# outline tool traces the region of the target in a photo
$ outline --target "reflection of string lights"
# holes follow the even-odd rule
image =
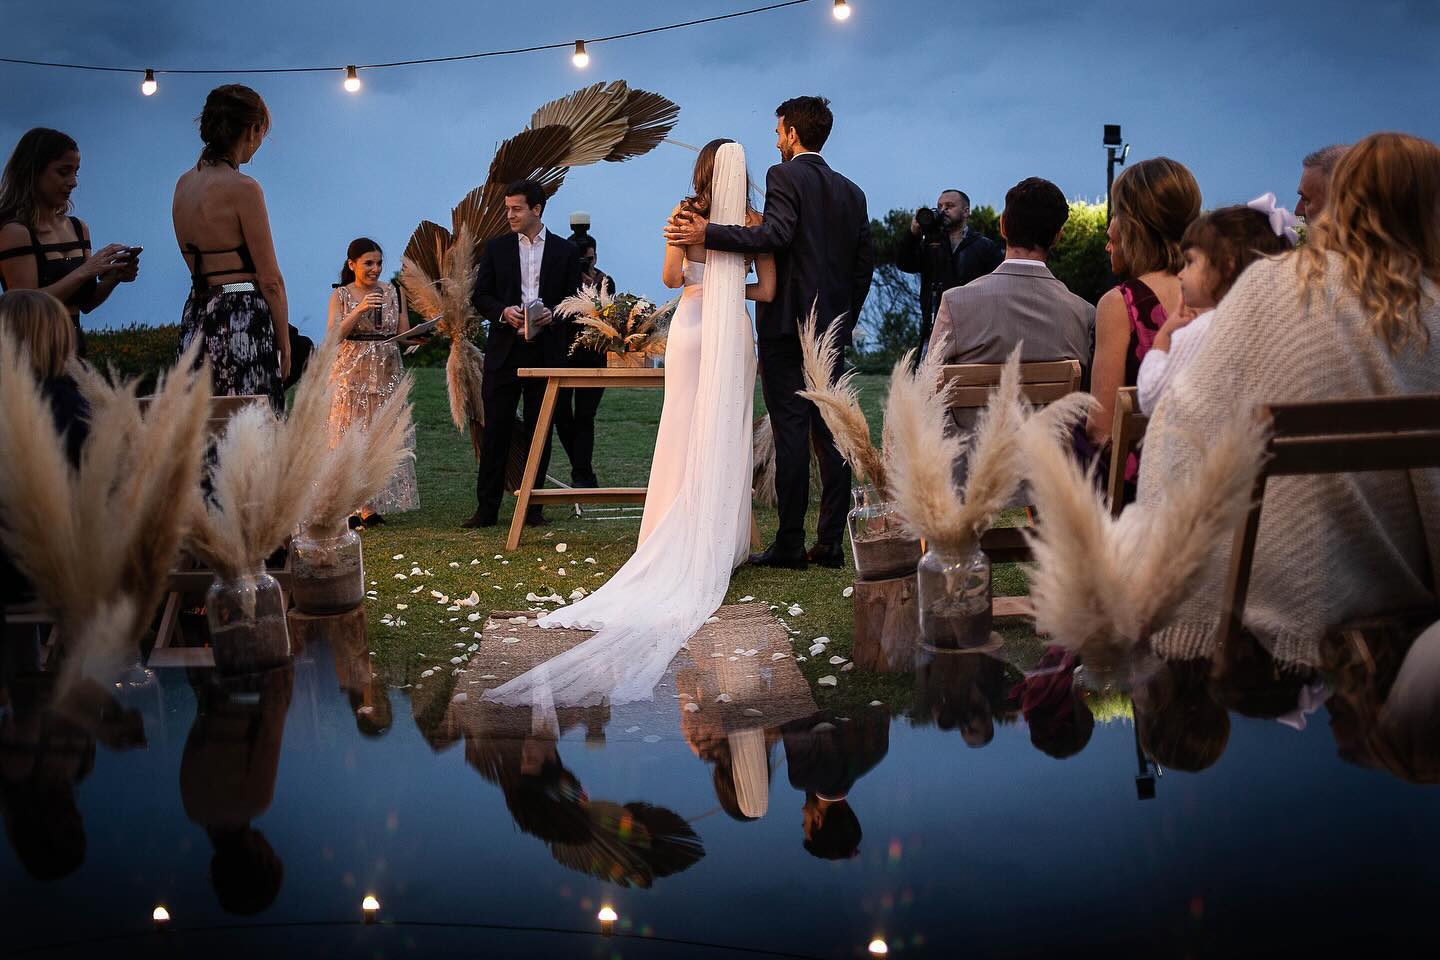
[[[597,918],[600,924],[602,934],[609,937],[613,932],[614,926],[618,916],[615,910],[609,905],[604,905],[597,914]]]
[[[374,895],[366,895],[362,901],[362,910],[364,917],[364,923],[369,924],[374,923],[378,914],[380,907],[380,903]]]
[[[888,956],[888,946],[885,940],[877,936],[868,943],[868,951],[871,956]],[[837,3],[837,7],[841,4]]]
[[[334,65],[324,65],[236,69],[212,67],[179,69],[145,68],[46,61],[18,58],[0,57],[0,63],[86,71],[129,74],[142,73],[141,91],[146,97],[151,96],[159,89],[155,74],[222,75],[238,76],[243,75],[307,73],[327,73],[341,68]],[[473,60],[571,48],[572,41],[439,57],[432,57],[345,66],[344,90],[354,94],[362,88],[357,69],[378,69]],[[603,37],[591,38],[587,43],[598,43],[631,38],[734,19],[809,3],[813,0],[775,0],[767,4],[729,13],[635,30]],[[582,69],[590,63],[585,41],[574,41],[572,63]],[[836,20],[847,20],[853,11],[847,0],[833,0],[832,14]]]

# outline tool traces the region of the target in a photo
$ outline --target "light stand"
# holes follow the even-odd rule
[[[1106,148],[1107,156],[1106,191],[1106,222],[1108,227],[1111,217],[1110,195],[1116,166],[1124,166],[1131,145],[1123,141],[1120,124],[1104,124],[1103,135],[1102,145]]]

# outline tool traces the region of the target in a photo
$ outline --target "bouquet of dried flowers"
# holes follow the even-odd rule
[[[570,319],[585,328],[572,344],[571,353],[582,348],[602,353],[641,353],[647,356],[664,355],[669,321],[679,301],[678,297],[658,307],[646,299],[633,294],[610,295],[601,287],[588,284],[581,287],[578,293],[560,302],[555,311],[557,317]]]

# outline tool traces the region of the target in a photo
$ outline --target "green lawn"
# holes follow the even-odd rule
[[[459,599],[478,592],[480,612],[540,607],[526,600],[527,593],[567,597],[578,587],[592,592],[632,554],[639,519],[579,520],[552,506],[546,509],[550,526],[527,529],[520,548],[512,554],[503,549],[514,500],[506,498],[499,527],[482,531],[462,530],[458,524],[473,512],[476,466],[469,437],[458,433],[450,421],[443,369],[416,369],[414,399],[417,434],[417,466],[422,508],[414,513],[391,515],[386,524],[363,532],[367,585],[377,596],[366,602],[374,663],[392,685],[410,683],[441,654],[448,656],[470,609],[457,613],[437,604],[431,590]],[[777,614],[793,629],[796,654],[803,657],[814,637],[832,638],[827,657],[799,664],[813,687],[820,676],[834,672],[841,680],[838,689],[815,688],[819,702],[885,700],[893,705],[906,699],[909,679],[839,672],[826,661],[831,653],[849,657],[851,642],[851,601],[842,594],[853,579],[853,569],[835,570],[815,567],[803,572],[743,567],[734,574],[726,602],[749,596],[777,606]],[[644,485],[661,409],[660,390],[619,390],[606,393],[597,418],[596,469],[603,485]],[[863,375],[857,383],[877,438],[887,377]],[[1013,567],[996,569],[995,590],[1002,594],[1023,592],[1023,580]],[[568,479],[569,465],[558,439],[553,446],[550,475]],[[774,510],[757,508],[757,522],[766,541],[773,535],[777,520]],[[813,503],[808,519],[812,535],[816,513]],[[398,622],[391,626],[380,620],[387,613]],[[787,612],[792,603],[804,611],[792,616]],[[756,390],[757,417],[764,408]]]

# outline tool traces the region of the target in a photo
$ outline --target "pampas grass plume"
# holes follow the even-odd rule
[[[807,388],[799,394],[815,403],[831,433],[838,451],[859,477],[873,484],[885,500],[888,493],[886,471],[881,455],[871,440],[869,424],[860,405],[858,390],[853,383],[856,371],[848,371],[832,383],[831,377],[840,360],[839,334],[843,328],[839,322],[831,323],[823,335],[816,334],[817,318],[814,307],[801,327],[802,368]]]

